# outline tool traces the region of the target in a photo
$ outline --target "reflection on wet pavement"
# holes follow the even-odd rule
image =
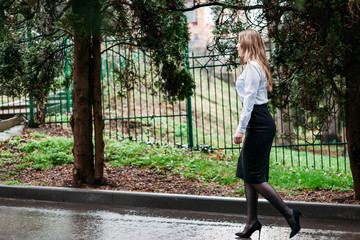
[[[245,219],[243,215],[223,215],[211,213],[204,213],[185,211],[133,208],[131,209],[112,206],[103,206],[80,204],[42,202],[38,201],[24,201],[4,199],[0,199],[0,239],[69,239],[106,240],[110,239],[131,240],[145,239],[150,240],[180,240],[237,239],[234,233],[240,231],[244,226]],[[322,239],[327,240],[334,239],[360,239],[360,223],[356,223],[333,221],[308,220],[302,219],[303,230],[292,239]],[[266,240],[288,239],[290,231],[283,219],[278,217],[263,217],[259,219],[263,224],[261,239]],[[257,239],[259,233],[255,232],[253,239]]]

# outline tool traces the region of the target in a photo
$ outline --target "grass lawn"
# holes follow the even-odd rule
[[[197,179],[204,182],[215,182],[220,185],[225,186],[231,186],[240,181],[234,177],[236,169],[237,158],[237,154],[227,154],[223,151],[206,152],[194,151],[171,146],[159,146],[155,144],[148,144],[131,141],[118,141],[111,139],[106,139],[105,158],[108,167],[130,166],[145,167],[150,167],[155,170],[165,170],[170,173],[179,175],[185,179]],[[54,166],[68,164],[73,162],[72,150],[73,144],[72,138],[64,137],[51,137],[35,132],[26,137],[16,137],[1,145],[0,162],[0,169],[7,169],[0,171],[0,182],[10,184],[21,184],[21,182],[14,181],[12,177],[22,173],[22,169],[48,169]],[[274,162],[274,154],[271,154],[270,177],[270,182],[276,189],[290,192],[293,194],[297,194],[303,191],[324,190],[351,191],[353,187],[352,177],[350,172],[342,170],[338,171],[326,165],[319,169],[315,169],[305,164],[298,166],[283,165],[281,162]],[[284,149],[283,151],[286,157],[293,154],[294,150]]]

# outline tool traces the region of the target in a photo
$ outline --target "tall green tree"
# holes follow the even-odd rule
[[[249,1],[234,1],[214,1],[219,4],[227,2],[227,10],[218,5],[215,9],[216,14],[215,19],[216,23],[214,32],[215,36],[213,43],[209,48],[224,54],[229,54],[228,61],[236,67],[236,56],[235,45],[237,41],[237,33],[244,28],[254,28],[260,31],[275,45],[271,60],[275,82],[274,92],[270,95],[273,104],[279,108],[287,106],[298,109],[297,116],[295,112],[290,113],[295,120],[310,116],[311,121],[303,123],[304,127],[316,128],[321,132],[329,116],[333,114],[337,104],[345,106],[345,118],[347,146],[353,178],[355,195],[356,199],[360,199],[360,75],[360,0],[326,0],[322,1],[310,0],[267,0],[259,1],[254,5],[249,5]],[[241,8],[246,11],[240,12]]]
[[[72,49],[74,59],[72,68],[73,78],[73,114],[70,120],[74,137],[74,177],[77,183],[97,183],[103,179],[104,153],[102,104],[100,75],[101,67],[101,43],[107,38],[119,39],[116,43],[103,51],[108,51],[112,48],[119,45],[126,47],[137,48],[147,53],[151,58],[160,77],[155,84],[173,100],[182,99],[192,94],[194,82],[184,65],[189,35],[186,18],[182,12],[168,10],[174,4],[167,1],[145,0],[113,0],[109,1],[101,0],[0,0],[0,30],[2,34],[0,38],[0,86],[2,91],[11,96],[28,95],[33,97],[38,104],[45,101],[48,93],[56,84],[56,78],[63,75],[64,61],[66,54],[66,49]],[[120,69],[120,76],[127,76],[126,69]],[[64,39],[70,40],[72,44],[64,44]],[[178,1],[176,6],[183,7],[182,1]],[[93,151],[93,137],[95,141],[95,155]]]
[[[317,121],[310,123],[321,127],[337,104],[343,105],[345,110],[346,137],[356,199],[360,199],[360,85],[360,1],[338,0],[312,1],[307,0],[305,1],[269,1],[267,17],[272,25],[268,34],[274,39],[276,47],[273,57],[273,64],[280,68],[280,81],[274,91],[273,100],[279,106],[289,103],[291,105],[300,107],[303,113],[312,113]],[[286,3],[290,10],[281,12]],[[326,98],[328,104],[323,104]]]
[[[101,62],[101,53],[119,45],[123,47],[128,47],[129,51],[136,48],[148,53],[156,68],[159,77],[155,85],[168,94],[170,100],[183,99],[193,93],[194,83],[184,64],[189,36],[186,17],[183,13],[204,6],[216,6],[234,9],[229,4],[215,1],[206,2],[194,1],[190,9],[184,6],[185,0],[47,0],[0,0],[0,83],[1,91],[12,96],[26,95],[32,97],[37,105],[41,106],[46,101],[48,92],[56,87],[56,78],[64,74],[64,61],[67,51],[72,51],[73,55],[72,75],[73,79],[73,114],[70,120],[74,137],[74,177],[77,183],[88,183],[92,184],[101,181],[103,176],[104,158],[103,123],[100,80]],[[119,78],[126,83],[131,80],[131,71],[126,67],[119,70]],[[101,52],[101,43],[107,38],[118,39],[116,43]],[[95,157],[93,150],[93,137],[95,141]],[[235,6],[238,10],[242,8]]]

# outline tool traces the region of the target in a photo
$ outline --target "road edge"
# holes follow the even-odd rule
[[[39,200],[62,202],[85,203],[94,204],[156,208],[210,212],[238,214],[246,214],[246,202],[244,198],[227,197],[207,196],[176,194],[154,193],[106,190],[101,190],[74,188],[38,186],[12,185],[8,185],[0,184],[0,198],[7,198]],[[306,217],[317,219],[356,221],[360,221],[360,205],[344,204],[335,204],[311,202],[289,201],[284,201],[292,208],[300,209]],[[258,211],[261,215],[268,216],[280,216],[279,212],[270,204],[265,199],[259,199],[259,204]]]

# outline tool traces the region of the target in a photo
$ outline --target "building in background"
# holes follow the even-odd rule
[[[184,12],[187,17],[189,25],[189,29],[191,36],[189,45],[189,49],[190,53],[192,52],[196,55],[206,55],[208,52],[206,47],[208,42],[213,36],[212,31],[214,28],[214,15],[210,7],[202,7],[188,12]],[[266,48],[268,49],[272,49],[274,48],[273,44],[270,40],[267,35],[267,29],[259,26],[264,26],[264,20],[264,16],[262,10],[256,9],[247,13],[246,17],[244,14],[244,19],[246,18],[249,22],[244,21],[244,29],[253,28],[258,30],[262,29],[261,33],[264,39]],[[186,7],[190,8],[194,6],[194,0],[187,0]],[[254,5],[257,4],[257,0],[250,0],[249,2]]]
[[[196,55],[205,55],[207,52],[207,47],[206,49],[207,42],[211,40],[212,36],[212,31],[214,27],[213,19],[213,15],[210,7],[202,7],[186,13],[184,14],[187,16],[189,25],[189,30],[191,34],[191,39],[189,45],[189,49],[190,53],[192,52]],[[186,6],[189,7],[193,7],[193,0],[188,0]]]

